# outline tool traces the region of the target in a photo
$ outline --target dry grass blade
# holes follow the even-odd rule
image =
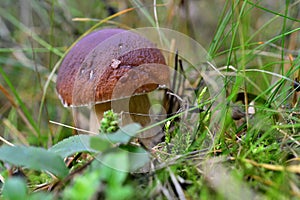
[[[0,85],[0,90],[5,96],[9,102],[10,102],[12,106],[16,108],[17,106],[17,104],[15,103],[13,98],[9,93],[4,87],[1,83]]]
[[[231,174],[229,169],[222,165],[223,162],[227,160],[225,157],[214,157],[216,158],[211,158],[207,160],[207,161],[203,163],[203,174],[208,183],[210,184],[213,189],[217,191],[221,194],[228,199],[262,199],[258,195],[254,193],[250,187],[249,187],[243,182],[238,179],[237,179]]]
[[[288,138],[289,139],[299,146],[300,146],[300,142],[295,139],[287,133],[284,131],[278,128],[277,129],[278,131],[284,135],[284,137]]]
[[[296,173],[300,174],[300,165],[295,165],[285,166],[287,167],[280,165],[275,165],[263,163],[258,163],[252,160],[248,159],[243,159],[243,161],[257,167],[261,167],[269,170],[276,171],[287,171],[292,173]]]
[[[0,140],[6,144],[10,146],[14,146],[15,145],[11,143],[5,139],[1,136],[0,135]]]
[[[181,186],[174,174],[170,169],[169,167],[168,169],[169,173],[174,186],[175,186],[176,191],[178,195],[178,199],[183,200],[185,200],[185,198],[186,200],[185,195]]]
[[[133,11],[136,8],[130,8],[123,10],[116,13],[104,19],[99,21],[98,23],[93,26],[82,35],[71,45],[67,51],[68,52],[77,42],[78,41],[94,30],[101,25],[112,19],[113,19],[126,13]],[[75,21],[81,19],[79,18],[74,18],[73,20]]]
[[[23,112],[15,102],[13,97],[10,94],[3,86],[4,85],[0,84],[0,91],[4,94],[7,99],[11,104],[17,111],[19,115],[24,122],[29,128],[35,136],[38,136],[38,134],[34,128],[30,123]]]
[[[50,120],[49,119],[49,123],[50,123],[64,127],[78,131],[90,134],[97,135],[99,134],[97,133],[83,129],[78,128],[71,126],[67,125],[57,122]]]
[[[298,197],[299,199],[300,197],[300,190],[299,186],[295,185],[297,184],[292,181],[290,181],[289,184],[292,190],[292,194]]]
[[[0,182],[4,183],[5,181],[4,177],[0,174]]]
[[[23,144],[29,146],[29,144],[27,140],[21,132],[7,119],[5,119],[4,118],[3,123],[11,132],[11,134],[16,136],[22,143]]]

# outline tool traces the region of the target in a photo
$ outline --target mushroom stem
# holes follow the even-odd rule
[[[151,119],[149,115],[149,111],[151,107],[151,103],[147,94],[133,96],[129,99],[119,99],[113,102],[108,102],[95,105],[95,112],[91,112],[90,125],[90,131],[97,132],[99,131],[100,121],[103,117],[104,112],[108,110],[113,109],[114,112],[122,114],[121,119],[121,126],[123,126],[135,122],[141,124],[143,128],[151,123]],[[155,129],[151,129],[146,131],[141,134],[139,139],[142,144],[147,148],[151,148],[157,143],[158,143],[162,136],[161,131]],[[129,100],[129,105],[127,104]]]
[[[129,113],[131,113],[130,116],[133,121],[139,123],[144,127],[150,123],[151,122],[149,114],[149,112],[151,105],[150,101],[147,94],[141,94],[143,95],[139,95],[131,97],[129,103]],[[126,124],[126,121],[122,122]]]
[[[91,112],[90,121],[90,130],[93,131],[98,131],[99,129],[99,123],[102,118],[103,118],[104,112],[113,109],[114,112],[122,114],[121,119],[121,124],[119,125],[123,126],[134,122],[141,124],[144,127],[150,123],[149,110],[151,106],[149,99],[146,93],[145,94],[133,96],[129,99],[119,99],[112,102],[111,101],[103,103],[97,104],[95,106],[95,112]]]
[[[94,112],[90,112],[90,122],[89,127],[90,131],[97,133],[99,132],[100,126],[100,122],[104,115],[104,112],[110,110],[111,108],[111,102],[106,102],[104,103],[96,104],[94,108]]]

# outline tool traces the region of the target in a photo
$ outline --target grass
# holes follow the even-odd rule
[[[39,198],[58,199],[89,199],[93,197],[101,199],[128,199],[134,197],[138,199],[241,199],[296,199],[300,197],[299,165],[300,141],[299,97],[294,80],[299,77],[299,58],[298,54],[299,34],[299,2],[290,0],[274,2],[262,1],[216,0],[214,4],[209,1],[149,1],[145,3],[139,0],[125,1],[38,1],[33,0],[25,4],[20,1],[2,1],[0,8],[0,104],[0,116],[1,120],[0,133],[2,144],[0,148],[0,172],[1,198],[12,199]],[[192,94],[198,107],[191,107],[189,112],[183,112],[157,123],[164,128],[165,140],[156,145],[148,155],[140,146],[128,142],[130,138],[124,136],[123,132],[117,132],[108,137],[112,144],[104,137],[92,136],[85,139],[76,136],[77,131],[64,125],[75,126],[71,109],[63,108],[55,92],[56,71],[63,56],[77,39],[97,28],[102,28],[106,26],[127,28],[152,27],[159,28],[163,27],[181,32],[194,39],[207,49],[210,63],[217,69],[222,79],[219,92],[212,96],[210,84],[207,89],[195,76],[197,72],[184,57],[179,56],[185,71],[180,71],[180,62],[177,66],[179,74],[184,74],[196,91]],[[127,172],[137,166],[150,161],[155,170],[150,172],[137,173]],[[181,90],[183,86],[175,90],[176,95],[185,100],[184,95],[191,95],[189,88],[185,88],[185,94]],[[134,135],[143,130],[133,125],[126,128]],[[232,119],[237,113],[244,114],[237,120]],[[40,166],[34,159],[46,160]],[[226,94],[225,98],[219,103],[212,104]],[[199,113],[192,112],[199,108],[205,110]],[[134,157],[136,152],[143,153],[141,157]],[[21,145],[26,147],[15,148],[10,145]],[[176,83],[183,81],[184,77],[178,78]],[[55,166],[51,166],[51,161],[56,162]],[[113,166],[108,168],[103,162]],[[188,55],[194,52],[184,52]],[[153,4],[158,5],[154,10]]]

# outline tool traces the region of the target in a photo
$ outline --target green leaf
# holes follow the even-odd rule
[[[100,135],[100,137],[108,140],[112,142],[113,143],[123,143],[125,144],[129,142],[132,137],[136,136],[136,135],[141,128],[141,126],[140,125],[136,123],[132,123],[120,128],[117,132],[109,134],[104,134]]]
[[[92,166],[95,168],[102,168],[103,165],[112,169],[124,172],[136,172],[142,167],[150,161],[150,157],[148,152],[144,149],[140,147],[130,146],[132,145],[127,145],[125,146],[121,146],[117,148],[112,149],[109,151],[102,154],[97,155],[94,160]],[[126,156],[126,160],[124,160],[125,158]]]
[[[113,133],[105,134],[99,134],[99,136],[95,136],[91,137],[90,142],[90,147],[100,151],[101,152],[113,147],[113,144],[118,143],[123,143],[125,144],[129,142],[131,138],[137,134],[138,130],[140,130],[141,126],[139,124],[133,123],[120,128],[117,132]]]
[[[53,200],[54,198],[52,193],[40,192],[33,192],[35,193],[31,193],[29,197],[26,199],[31,200],[42,200],[40,199],[45,200]]]
[[[7,179],[3,187],[3,191],[2,191],[4,199],[15,200],[26,199],[27,197],[27,189],[25,181],[22,179],[17,177],[13,177],[8,179]]]
[[[112,183],[116,182],[118,183],[122,183],[125,179],[126,178],[129,167],[129,163],[128,156],[127,152],[120,149],[115,149],[115,150],[106,154],[101,155],[96,158],[97,159],[101,162],[103,163],[102,173],[106,175],[107,176],[107,180],[111,182]]]
[[[99,136],[83,135],[79,135],[73,136],[63,140],[50,148],[48,151],[55,153],[59,155],[63,158],[79,152],[91,152],[95,153],[106,150],[107,148],[112,147],[112,143],[128,143],[132,137],[136,135],[138,130],[142,127],[138,124],[134,123],[128,125],[121,128],[116,132],[111,134],[99,134]]]
[[[76,135],[63,140],[50,148],[48,151],[53,152],[59,155],[63,158],[74,154],[80,152],[99,152],[92,148],[91,149],[90,143],[90,139],[94,136],[86,135]]]
[[[31,169],[48,171],[61,178],[65,177],[68,173],[68,170],[63,160],[59,155],[41,148],[36,147],[14,146],[4,146],[0,147],[0,160],[11,163],[12,164],[18,166],[24,166]]]
[[[96,155],[91,165],[91,168],[95,170],[100,169],[101,173],[101,179],[103,180],[107,180],[114,177],[112,177],[112,173],[114,173],[114,171],[120,171],[118,172],[128,173],[129,163],[127,152],[119,148],[114,148],[109,151],[105,152],[106,153]]]
[[[112,143],[106,139],[105,139],[101,137],[95,136],[90,138],[90,147],[101,152],[102,152],[108,149],[113,147]]]
[[[132,146],[129,145],[121,147],[123,149],[121,150],[127,151],[128,155],[129,163],[129,169],[131,172],[135,172],[136,171],[142,167],[147,163],[150,161],[150,157],[148,152],[144,149],[140,147]]]
[[[99,189],[101,184],[99,176],[99,171],[95,170],[91,171],[89,170],[78,176],[77,175],[73,181],[73,185],[71,184],[67,185],[67,186],[63,193],[63,198],[61,199],[94,199],[93,197],[97,192]]]

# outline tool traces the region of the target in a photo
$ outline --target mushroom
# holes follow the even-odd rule
[[[98,131],[99,127],[99,122],[105,111],[112,109],[116,112],[123,113],[122,118],[122,126],[135,121],[143,126],[149,125],[151,122],[149,115],[149,111],[151,104],[147,93],[156,89],[160,85],[169,85],[169,72],[167,67],[165,67],[165,60],[163,55],[160,50],[156,48],[154,44],[139,34],[121,29],[103,29],[91,33],[84,37],[75,44],[67,54],[62,62],[58,72],[56,90],[64,106],[71,107],[94,106],[95,113],[91,111],[90,124],[90,131]],[[149,139],[142,143],[147,147],[154,146]]]

